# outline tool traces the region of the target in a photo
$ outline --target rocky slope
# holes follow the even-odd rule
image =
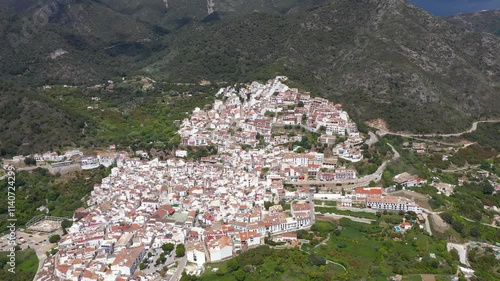
[[[62,83],[94,83],[120,75],[145,74],[154,78],[186,82],[207,79],[215,81],[248,81],[254,79],[267,79],[276,75],[287,75],[300,86],[344,104],[359,121],[383,118],[391,129],[419,132],[450,132],[466,128],[475,119],[498,116],[500,103],[500,40],[492,34],[476,33],[454,25],[399,0],[264,1],[213,1],[214,15],[207,21],[208,8],[206,1],[170,0],[166,2],[158,0],[57,0],[24,6],[18,2],[3,0],[0,5],[0,39],[10,44],[0,44],[0,77],[25,84]],[[14,12],[12,6],[7,11],[5,3],[17,3]]]
[[[254,14],[242,20],[228,20],[209,25],[194,24],[168,37],[169,48],[163,53],[158,61],[144,70],[150,73],[156,73],[168,79],[181,80],[194,80],[205,78],[212,80],[232,80],[270,77],[275,74],[283,74],[324,96],[330,97],[345,104],[361,120],[384,118],[392,129],[418,131],[451,131],[466,127],[471,120],[487,116],[498,115],[500,88],[500,41],[493,34],[464,32],[446,22],[400,0],[365,0],[359,1],[339,0],[330,2],[314,9],[289,17]]]
[[[500,36],[500,10],[493,10],[489,11],[485,11],[474,13],[461,14],[445,18],[450,23],[466,30],[478,32],[489,32]]]

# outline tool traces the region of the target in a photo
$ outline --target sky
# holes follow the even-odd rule
[[[457,14],[462,13],[474,12],[483,10],[500,9],[500,0],[407,0],[411,3],[426,10],[432,14],[439,16],[445,16]]]

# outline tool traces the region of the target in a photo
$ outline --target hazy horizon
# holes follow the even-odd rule
[[[500,9],[500,0],[407,0],[411,3],[426,10],[430,13],[437,16],[446,16],[463,13],[469,13],[484,10]]]

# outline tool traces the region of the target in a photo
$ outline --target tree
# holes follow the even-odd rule
[[[233,275],[237,281],[244,281],[246,279],[246,275],[244,271],[241,269],[238,270],[234,272],[233,271]]]
[[[34,165],[36,165],[36,160],[32,157],[27,157],[24,159],[24,163],[29,166]]]
[[[459,255],[458,251],[454,248],[450,250],[450,253],[453,260],[458,261],[459,261]]]
[[[469,231],[469,233],[472,237],[476,238],[479,238],[481,236],[481,232],[478,228],[474,227],[475,228],[471,228]]]
[[[446,223],[451,224],[453,222],[453,218],[452,214],[451,214],[447,212],[444,212],[440,214],[441,217]]]
[[[372,181],[369,182],[369,187],[375,187],[376,186],[376,182],[372,180]]]
[[[174,251],[175,245],[171,243],[167,243],[163,244],[161,248],[162,248],[162,249],[165,253],[170,254],[170,253],[173,249]]]
[[[73,221],[72,221],[65,219],[61,222],[61,227],[64,229],[69,228],[73,225]]]
[[[463,234],[462,233],[464,229],[464,224],[463,224],[459,221],[458,220],[454,220],[452,223],[452,225],[453,229],[459,233]]]
[[[56,234],[49,237],[49,242],[52,243],[58,243],[61,239],[60,235]]]
[[[178,244],[176,247],[176,257],[183,257],[185,254],[185,248],[184,244]]]
[[[326,263],[326,259],[323,257],[319,255],[315,254],[311,254],[309,257],[309,261],[312,265],[317,266],[325,265]]]
[[[485,182],[484,184],[483,182],[482,190],[483,194],[491,195],[493,193],[495,189],[494,188],[489,182]]]
[[[146,267],[144,263],[140,263],[139,268],[141,270],[142,270]]]
[[[227,264],[227,266],[228,272],[232,272],[237,270],[241,267],[240,266],[237,260],[235,259],[230,259]]]
[[[56,248],[54,248],[50,250],[50,254],[53,255],[55,255],[58,251],[58,249]]]
[[[269,207],[274,205],[274,203],[272,202],[266,201],[265,200],[264,205],[265,210],[269,210]]]

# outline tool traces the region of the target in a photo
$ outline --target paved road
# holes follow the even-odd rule
[[[392,145],[388,144],[391,148],[393,152],[393,158],[389,160],[384,161],[381,165],[373,174],[367,175],[363,177],[358,179],[340,180],[331,181],[309,180],[301,180],[297,181],[285,182],[285,184],[302,185],[314,185],[335,184],[339,184],[343,186],[348,189],[353,189],[359,187],[367,186],[371,181],[375,181],[375,182],[379,181],[389,162],[396,160],[400,157],[400,154],[396,151]]]
[[[347,268],[341,264],[336,262],[334,262],[330,260],[326,260],[326,264],[331,263],[337,265],[341,267],[347,272]]]
[[[184,272],[184,267],[186,266],[187,262],[187,256],[184,256],[178,260],[178,267],[176,271],[172,277],[171,277],[170,281],[176,281],[180,280],[180,279],[182,275],[183,270]]]
[[[347,272],[347,268],[343,265],[339,263],[330,260],[326,260],[326,264],[330,263],[333,264],[337,265],[341,267]],[[319,246],[328,243],[326,242],[330,239],[330,235],[329,233],[326,239],[325,239],[319,244],[314,247],[313,248],[313,249],[318,247]],[[301,247],[299,247],[299,250],[303,251],[309,254],[310,254],[310,251],[305,250]]]
[[[461,263],[466,265],[469,266],[471,266],[470,265],[467,259],[467,248],[468,244],[463,244],[447,243],[447,250],[449,251],[453,248],[457,250],[459,255],[459,259]]]
[[[424,217],[425,221],[425,227],[428,233],[432,236],[432,231],[430,225],[430,221],[427,213],[425,212],[423,212],[422,215]]]
[[[492,224],[482,223],[481,224],[483,225],[496,228],[500,228],[500,227]],[[463,216],[461,216],[462,218],[470,222],[478,222],[471,219],[467,218]]]
[[[460,171],[471,169],[474,169],[480,167],[480,165],[466,165],[466,166],[454,169],[446,169],[441,171],[444,173],[454,173]]]
[[[471,128],[465,131],[457,133],[447,134],[439,134],[435,133],[431,134],[417,134],[407,133],[393,132],[379,128],[376,129],[380,130],[376,133],[382,136],[387,134],[392,135],[396,135],[406,137],[447,137],[460,136],[464,134],[472,132],[476,130],[477,130],[477,125],[480,123],[493,123],[500,122],[500,119],[493,119],[491,120],[476,121],[472,124]]]
[[[378,138],[376,134],[370,131],[369,133],[368,133],[370,137],[369,139],[365,141],[365,145],[366,143],[369,147],[370,146],[374,144],[378,141]]]

